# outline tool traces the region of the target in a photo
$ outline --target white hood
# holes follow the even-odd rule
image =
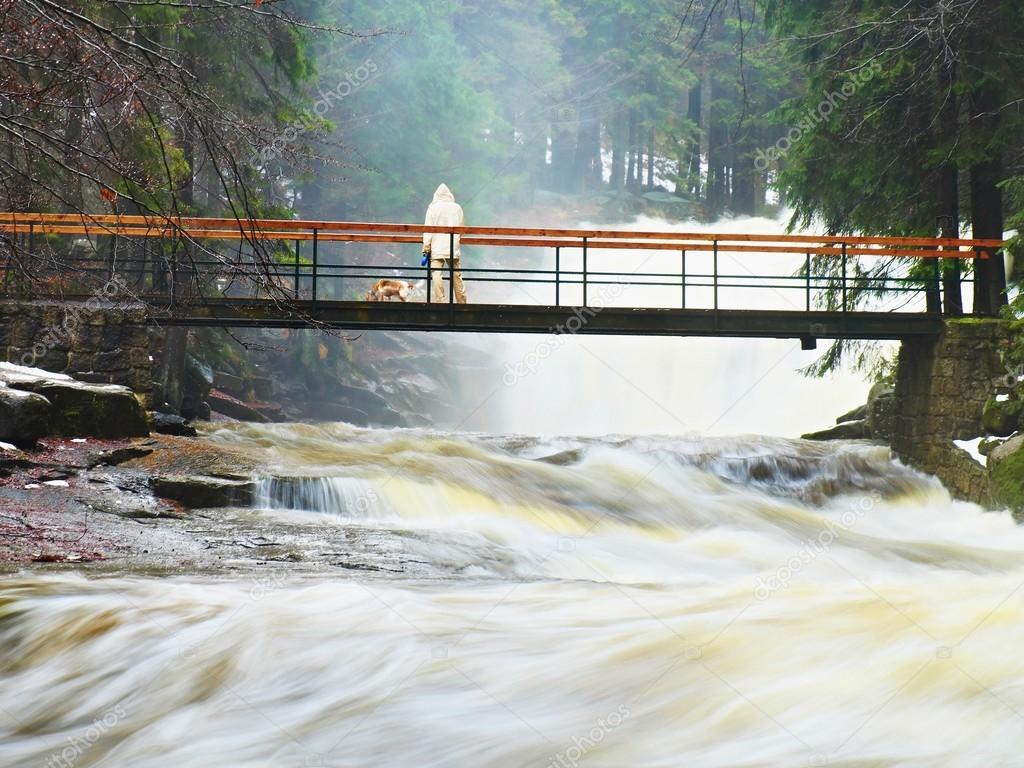
[[[454,196],[446,184],[443,183],[439,185],[434,194],[433,201],[434,203],[443,202],[454,202],[455,200]]]

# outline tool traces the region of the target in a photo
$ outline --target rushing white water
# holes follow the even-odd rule
[[[394,534],[433,575],[413,579],[394,572],[344,571],[299,579],[271,572],[224,579],[43,576],[28,574],[0,583],[0,765],[7,766],[621,766],[1020,766],[1024,734],[1023,638],[1024,533],[1008,517],[952,501],[940,485],[889,460],[886,449],[865,444],[825,445],[766,438],[537,439],[292,425],[236,426],[212,438],[249,451],[268,468],[258,514],[291,523]]]

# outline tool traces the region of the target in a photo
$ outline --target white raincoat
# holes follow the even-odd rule
[[[464,222],[464,215],[462,207],[456,202],[453,195],[447,186],[442,183],[435,192],[433,199],[426,212],[425,224],[431,226],[462,226]],[[424,249],[430,251],[432,259],[446,259],[450,257],[451,245],[450,234],[438,233],[425,233],[423,241]],[[455,259],[461,257],[460,236],[455,235]]]

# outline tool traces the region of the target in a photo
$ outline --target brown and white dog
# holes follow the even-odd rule
[[[366,301],[389,301],[394,297],[398,297],[401,301],[405,302],[410,294],[415,288],[414,283],[389,279],[381,279],[376,282],[366,295]]]

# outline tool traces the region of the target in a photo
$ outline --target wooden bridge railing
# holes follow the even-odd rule
[[[934,311],[939,289],[939,259],[986,259],[1004,245],[998,240],[909,237],[762,234],[490,227],[430,227],[420,224],[111,215],[0,213],[0,235],[32,255],[43,249],[54,253],[53,237],[101,238],[113,243],[150,243],[155,239],[171,246],[171,255],[143,247],[140,255],[67,258],[66,269],[84,274],[109,275],[117,268],[134,275],[140,293],[186,303],[226,294],[219,282],[229,279],[232,284],[269,282],[281,292],[281,298],[344,299],[342,280],[354,297],[362,293],[358,286],[381,277],[425,278],[429,302],[431,272],[419,266],[418,252],[405,263],[333,263],[324,257],[324,245],[335,243],[390,245],[420,244],[424,233],[440,233],[469,247],[553,249],[554,268],[473,267],[464,262],[462,270],[466,282],[515,282],[554,285],[554,305],[561,305],[563,289],[574,285],[582,288],[582,306],[588,306],[588,286],[617,284],[681,288],[678,307],[687,307],[687,287],[711,289],[711,309],[719,308],[719,292],[727,288],[802,288],[806,294],[806,309],[811,310],[812,293],[833,289],[842,295],[841,311],[848,311],[847,290],[868,288],[926,294],[929,311]],[[676,252],[680,256],[677,270],[652,272],[630,271],[618,262],[597,271],[587,259],[599,251]],[[802,260],[802,274],[764,275],[749,271],[744,276],[720,272],[720,255],[792,255]],[[932,271],[926,280],[919,275],[868,279],[847,273],[847,262],[864,257],[930,260]],[[268,248],[267,244],[291,243],[286,260],[279,251],[273,260],[257,265],[250,249]],[[812,259],[835,258],[839,267],[827,273],[812,275]],[[711,259],[706,271],[687,271],[687,254],[699,254]],[[192,245],[186,262],[175,255],[182,244]],[[233,243],[234,252],[225,254],[216,243]],[[572,251],[573,265],[567,266],[565,251]],[[302,244],[310,245],[308,257],[302,257]]]

